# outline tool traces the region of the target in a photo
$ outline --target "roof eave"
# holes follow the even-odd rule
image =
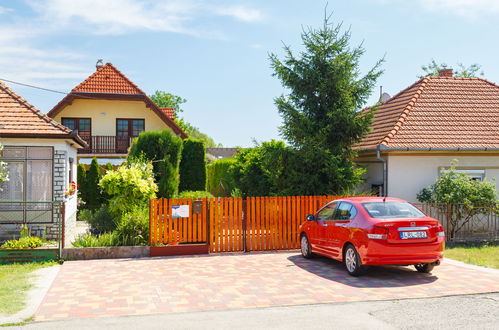
[[[77,143],[79,148],[85,148],[89,146],[80,136],[73,134],[55,134],[23,133],[0,133],[0,137],[7,138],[30,138],[53,139],[66,139],[71,140]]]

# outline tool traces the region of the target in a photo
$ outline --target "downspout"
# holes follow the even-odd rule
[[[388,196],[387,192],[388,188],[387,183],[387,160],[381,157],[381,145],[377,145],[376,150],[376,159],[382,162],[383,164],[383,194],[381,194],[385,197]]]

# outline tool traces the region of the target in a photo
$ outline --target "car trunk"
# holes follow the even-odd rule
[[[389,243],[404,244],[433,242],[437,240],[437,234],[439,226],[440,226],[437,220],[427,217],[422,218],[408,218],[388,219],[384,219],[377,223],[376,226],[388,229],[387,237],[386,241]]]

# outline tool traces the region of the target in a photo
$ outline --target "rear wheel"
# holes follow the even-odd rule
[[[414,265],[417,271],[421,273],[432,273],[430,272],[434,269],[435,265],[430,263],[425,263],[421,264],[416,264]]]
[[[300,241],[301,249],[302,256],[308,259],[313,257],[312,252],[310,244],[308,240],[308,237],[304,234],[303,234]]]
[[[361,275],[365,272],[366,268],[366,267],[361,265],[360,257],[354,246],[350,245],[348,245],[345,251],[344,260],[345,266],[349,275],[357,277],[357,276]]]

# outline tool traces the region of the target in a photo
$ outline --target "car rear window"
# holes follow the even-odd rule
[[[370,203],[362,203],[362,205],[371,217],[376,218],[416,218],[425,216],[422,212],[415,207],[409,203],[405,202],[372,202]]]

